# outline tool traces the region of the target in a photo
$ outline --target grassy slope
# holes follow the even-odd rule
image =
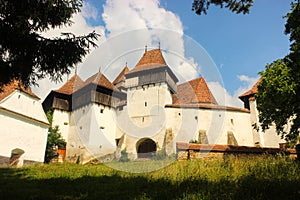
[[[0,199],[297,199],[300,195],[300,163],[296,162],[283,157],[275,158],[270,156],[238,158],[232,156],[222,160],[216,159],[201,161],[185,161],[175,162],[170,165],[155,172],[134,174],[115,170],[104,165],[90,165],[62,164],[38,165],[21,168],[0,168]],[[118,163],[119,167],[124,168],[129,168],[133,165],[138,168],[137,163]],[[152,165],[157,161],[149,161],[141,163],[141,167]]]

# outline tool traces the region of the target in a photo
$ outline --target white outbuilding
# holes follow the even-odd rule
[[[49,123],[43,110],[40,98],[35,95],[29,88],[25,88],[20,82],[15,80],[3,87],[0,93],[0,160],[0,164],[8,164],[12,153],[17,150],[23,152],[22,159],[25,162],[44,162],[45,151],[47,140],[47,132],[49,127]]]

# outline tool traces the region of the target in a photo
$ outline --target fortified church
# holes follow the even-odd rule
[[[178,79],[166,62],[160,49],[153,49],[145,52],[135,66],[131,70],[126,65],[111,83],[100,71],[84,81],[76,74],[72,77],[60,88],[50,92],[43,103],[44,112],[53,111],[53,126],[58,125],[63,138],[67,141],[66,154],[66,161],[79,161],[83,163],[95,158],[109,159],[115,156],[119,156],[122,150],[126,151],[130,159],[153,156],[159,151],[163,151],[168,155],[176,154],[176,142],[187,142],[194,141],[205,144],[215,144],[268,147],[279,147],[280,138],[274,130],[264,133],[253,129],[252,124],[258,122],[258,115],[254,95],[257,91],[255,85],[251,90],[240,96],[246,108],[236,108],[219,105],[208,87],[204,78],[200,77],[178,85]]]

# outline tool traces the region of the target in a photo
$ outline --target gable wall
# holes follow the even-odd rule
[[[39,122],[32,120],[4,110],[0,109],[0,132],[1,136],[0,145],[0,155],[7,157],[11,157],[11,151],[16,148],[19,148],[25,151],[24,156],[24,160],[30,160],[38,162],[44,162],[44,158],[47,140],[47,136],[48,126]]]
[[[5,99],[0,102],[0,106],[12,111],[29,117],[43,122],[48,123],[48,121],[43,110],[40,100],[32,97],[29,95],[25,93],[15,90],[12,94]]]

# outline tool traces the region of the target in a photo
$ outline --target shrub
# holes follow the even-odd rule
[[[200,144],[200,142],[198,140],[192,139],[188,142],[191,143]]]
[[[126,151],[126,149],[125,149],[121,151],[121,156],[119,160],[121,162],[128,162],[129,161],[128,154]]]
[[[61,132],[60,134],[58,126],[53,127],[55,128],[50,127],[48,130],[48,135],[46,148],[45,157],[45,162],[48,163],[54,158],[55,158],[58,156],[57,151],[58,148],[65,148],[66,146],[66,144],[65,140],[61,137]]]
[[[53,115],[53,110],[49,110],[46,114],[48,120],[50,124],[50,126],[48,130],[48,135],[46,148],[45,157],[45,163],[49,163],[52,159],[57,157],[58,156],[57,151],[58,148],[64,148],[66,147],[66,143],[64,139],[61,137],[61,133],[59,132],[59,128],[58,126],[52,127]]]

